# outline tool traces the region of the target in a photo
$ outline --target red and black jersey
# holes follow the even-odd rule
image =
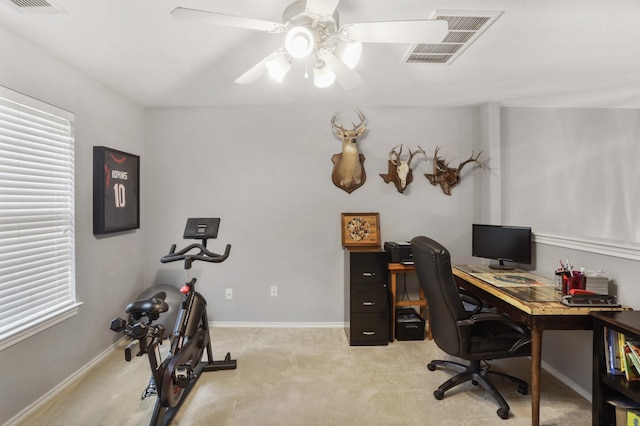
[[[105,152],[104,170],[105,196],[104,201],[105,225],[105,229],[134,227],[137,223],[138,211],[137,189],[138,171],[137,159],[126,155],[122,155],[111,152]]]

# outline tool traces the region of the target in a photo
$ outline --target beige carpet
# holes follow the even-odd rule
[[[378,347],[349,347],[343,329],[220,328],[212,328],[215,359],[221,358],[228,350],[238,361],[238,370],[204,373],[172,424],[181,425],[496,425],[528,425],[531,421],[531,398],[517,393],[515,386],[502,378],[494,381],[511,407],[511,418],[503,421],[496,415],[497,405],[480,387],[466,384],[448,393],[440,402],[433,397],[433,391],[450,376],[450,372],[439,370],[431,372],[425,368],[429,360],[447,358],[432,341],[404,341]],[[156,397],[140,401],[139,397],[149,378],[146,358],[137,358],[127,364],[120,349],[110,354],[107,359],[27,419],[23,425],[147,425]],[[545,425],[591,425],[591,408],[589,402],[545,372],[542,377],[541,423]],[[525,358],[491,362],[493,369],[516,374],[529,381],[530,361]]]

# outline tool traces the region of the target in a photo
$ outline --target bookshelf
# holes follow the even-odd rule
[[[617,331],[629,339],[640,340],[640,311],[624,311],[620,312],[591,312],[594,320],[593,351],[594,358],[593,367],[592,423],[592,425],[616,425],[616,417],[615,408],[607,403],[608,399],[624,396],[640,405],[640,381],[628,381],[624,375],[617,375],[611,374],[607,356],[605,352],[607,347],[605,343],[607,336],[606,329]]]

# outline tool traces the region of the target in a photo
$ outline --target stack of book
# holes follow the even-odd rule
[[[640,341],[628,339],[625,335],[614,330],[605,328],[605,358],[607,365],[609,374],[616,375],[624,375],[627,381],[640,381]]]
[[[640,382],[640,341],[629,339],[624,334],[605,327],[605,359],[609,374],[614,375],[622,376],[629,382]],[[615,407],[616,415],[616,426],[636,425],[640,423],[633,423],[640,421],[640,405],[624,397],[607,400],[607,402]]]
[[[609,294],[609,281],[608,277],[598,276],[588,276],[588,274],[585,278],[585,289],[593,292],[599,294]]]

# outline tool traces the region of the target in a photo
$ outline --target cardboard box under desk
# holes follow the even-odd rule
[[[395,335],[396,339],[400,341],[417,340],[425,340],[425,320],[412,308],[396,308]]]

